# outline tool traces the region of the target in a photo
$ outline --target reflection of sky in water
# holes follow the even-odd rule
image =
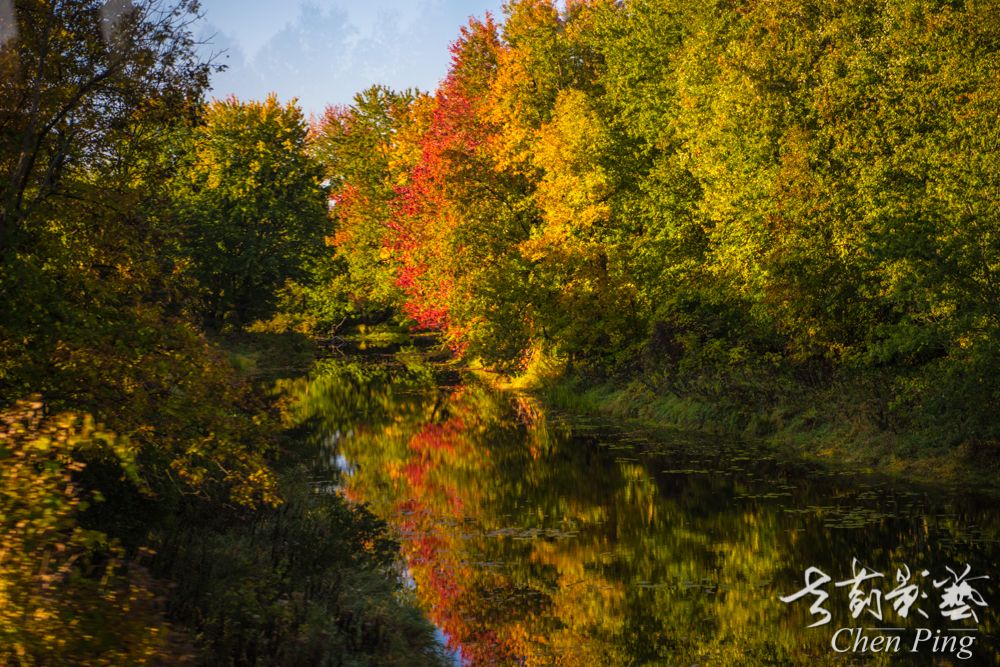
[[[438,642],[444,646],[448,646],[449,639],[448,635],[439,627],[435,625],[435,636]],[[463,664],[461,649],[457,648],[453,653],[450,653],[452,660],[452,664],[457,667],[461,667]]]
[[[339,450],[339,445],[342,439],[351,439],[354,435],[353,430],[348,430],[344,435],[338,429],[330,437],[329,443],[330,463],[332,469],[337,471],[343,476],[349,477],[353,475],[357,468]]]
[[[337,454],[333,458],[332,464],[341,474],[347,477],[351,477],[355,473],[356,468],[346,457],[341,454]]]

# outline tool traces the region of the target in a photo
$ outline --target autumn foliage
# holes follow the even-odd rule
[[[244,633],[262,639],[254,665],[282,654],[281,664],[320,664],[325,657],[372,651],[394,654],[407,665],[439,664],[431,627],[412,609],[394,600],[399,583],[385,567],[395,552],[378,524],[333,495],[319,509],[310,497],[290,511],[281,478],[279,407],[243,376],[216,340],[276,314],[278,307],[312,287],[329,221],[320,168],[306,149],[308,126],[295,103],[204,100],[212,67],[199,58],[189,27],[197,2],[20,1],[3,3],[0,51],[0,417],[0,665],[181,665],[198,655],[199,664],[233,664],[241,659]],[[245,540],[277,540],[254,532],[259,522],[277,518],[287,540],[289,517],[333,551],[307,562],[293,575],[278,550],[250,565],[228,557],[226,573],[184,566],[189,540],[205,550],[196,564]],[[344,573],[372,588],[375,605],[347,610],[347,647],[332,648],[326,627],[338,613],[306,615],[302,589],[328,571],[328,601],[342,607]],[[288,619],[282,597],[296,599],[295,619],[263,639],[252,621],[240,629],[228,622],[246,600],[180,596],[179,589],[251,589],[250,572],[264,582],[253,594]],[[377,605],[378,628],[397,628],[357,643],[348,629],[368,624]],[[328,526],[334,538],[321,538],[315,525]],[[364,560],[374,542],[381,546],[376,559]],[[239,557],[253,559],[252,549],[236,547]],[[224,516],[219,530],[208,524]]]
[[[377,181],[380,197],[356,199],[338,211],[333,252],[352,268],[361,256],[375,259],[379,272],[352,272],[352,298],[362,301],[378,295],[419,328],[444,331],[452,346],[501,369],[516,370],[536,351],[600,367],[656,357],[650,334],[670,331],[668,373],[738,375],[747,362],[800,375],[842,368],[873,375],[886,410],[904,410],[933,422],[958,416],[965,438],[993,433],[987,415],[971,405],[995,402],[1000,390],[989,369],[1000,354],[997,302],[995,119],[1000,102],[990,79],[997,57],[997,6],[904,0],[876,6],[866,2],[686,3],[658,0],[556,2],[523,0],[506,4],[504,21],[471,21],[452,46],[452,69],[433,95],[401,96],[381,88],[376,94],[394,100],[378,161],[370,161],[367,184],[343,170],[337,202]],[[339,113],[346,129],[359,124],[360,103]],[[330,115],[314,125],[315,136],[330,135]]]

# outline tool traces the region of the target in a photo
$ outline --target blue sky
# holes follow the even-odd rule
[[[224,97],[232,93],[243,99],[262,99],[273,90],[283,102],[296,97],[306,112],[321,112],[327,105],[350,103],[355,93],[377,83],[400,89],[415,87],[431,92],[446,73],[450,59],[448,47],[471,16],[482,19],[488,10],[500,20],[502,0],[366,0],[351,2],[316,0],[303,3],[253,0],[201,0],[203,18],[192,27],[197,38],[211,42],[202,47],[204,54],[226,51],[214,61],[228,65],[228,71],[213,76],[211,97]]]

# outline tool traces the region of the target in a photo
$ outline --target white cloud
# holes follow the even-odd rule
[[[399,89],[414,87],[432,91],[447,72],[450,59],[448,44],[458,37],[460,28],[472,14],[482,18],[486,10],[498,12],[500,0],[426,0],[422,3],[393,0],[374,0],[363,5],[352,4],[349,9],[329,3],[325,6],[309,2],[296,7],[283,5],[284,14],[276,14],[276,3],[265,5],[255,21],[249,20],[256,2],[240,3],[241,13],[236,13],[230,0],[206,0],[203,4],[206,22],[197,33],[201,40],[215,33],[212,44],[204,48],[204,53],[228,50],[216,62],[228,65],[228,71],[213,76],[213,95],[220,98],[232,93],[247,99],[262,99],[273,90],[282,101],[297,97],[304,109],[320,112],[329,104],[348,104],[356,93],[377,83]]]
[[[18,28],[14,10],[13,0],[0,0],[0,48],[9,40],[17,36],[18,32]]]

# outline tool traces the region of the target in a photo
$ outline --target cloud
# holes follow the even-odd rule
[[[232,94],[243,99],[262,99],[272,91],[282,100],[299,99],[303,107],[321,110],[326,103],[323,99],[329,92],[352,79],[352,51],[357,39],[357,28],[349,23],[346,11],[336,7],[325,11],[316,4],[302,4],[295,22],[287,24],[276,32],[251,57],[245,54],[236,35],[224,33],[211,23],[205,24],[198,34],[200,41],[210,42],[202,49],[203,54],[218,54],[213,62],[226,66],[226,71],[214,75],[212,79],[213,96],[222,97]]]
[[[9,40],[16,37],[18,33],[18,28],[14,9],[13,0],[0,0],[0,48]]]
[[[325,12],[315,4],[305,4],[300,7],[297,23],[287,25],[277,33],[258,51],[253,60],[253,69],[265,85],[269,83],[277,88],[297,93],[307,93],[310,88],[322,87],[330,80],[341,81],[351,77],[353,56],[352,49],[358,30],[348,22],[348,13],[336,7]]]
[[[227,34],[208,23],[198,34],[204,39],[214,32],[212,50],[228,49],[217,61],[227,65],[227,71],[213,77],[213,94],[220,98],[232,93],[244,99],[262,99],[273,90],[282,101],[297,98],[305,110],[320,112],[329,104],[350,103],[355,94],[375,84],[382,84],[398,90],[413,87],[431,91],[447,72],[450,59],[448,44],[458,37],[460,26],[466,23],[470,14],[483,12],[484,4],[499,5],[499,0],[427,0],[403,3],[392,0],[373,0],[363,7],[353,4],[349,10],[339,6],[323,7],[311,2],[299,6],[295,18],[278,29],[252,54],[244,53],[236,33]]]

